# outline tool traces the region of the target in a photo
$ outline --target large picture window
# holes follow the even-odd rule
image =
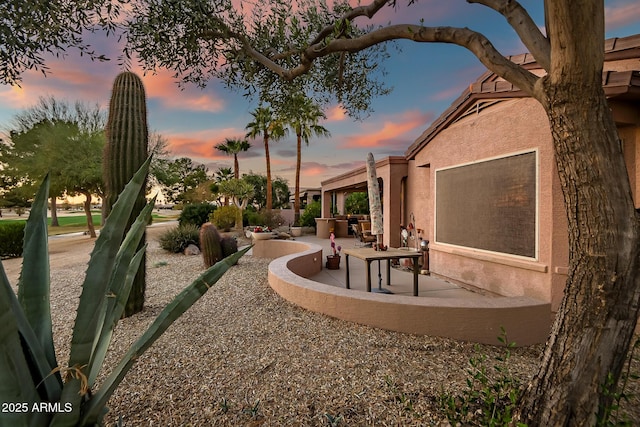
[[[537,257],[536,244],[537,185],[537,152],[529,152],[436,171],[436,242],[532,258]]]

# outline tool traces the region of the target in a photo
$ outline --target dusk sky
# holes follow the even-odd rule
[[[402,155],[406,149],[485,69],[472,54],[457,46],[400,42],[401,51],[390,50],[393,56],[383,67],[388,71],[387,82],[393,89],[392,94],[373,100],[374,113],[358,122],[345,115],[336,104],[325,111],[328,118],[323,124],[332,134],[330,138],[314,139],[303,149],[301,186],[306,187],[319,187],[321,181],[363,165],[369,151],[378,159],[391,155]],[[147,92],[150,130],[158,132],[168,139],[173,157],[190,157],[194,162],[205,164],[211,174],[219,168],[233,166],[231,158],[212,148],[226,138],[244,137],[246,124],[252,120],[250,113],[257,106],[238,93],[230,91],[214,80],[203,90],[191,85],[182,91],[176,86],[171,72],[159,69],[156,75],[141,76]],[[97,52],[106,54],[113,59],[107,63],[92,62],[87,58],[72,54],[64,60],[49,59],[50,74],[45,77],[39,72],[25,73],[22,88],[0,85],[0,131],[6,131],[16,113],[35,104],[40,96],[52,95],[58,99],[73,102],[78,100],[107,108],[112,82],[120,71],[117,59],[120,49],[115,38],[101,38],[92,42]],[[404,0],[396,11],[388,7],[375,22],[385,22],[419,24],[424,17],[424,25],[465,26],[485,34],[504,55],[524,53],[525,48],[503,18],[486,7],[468,4],[463,0],[421,0],[408,8]],[[606,0],[606,37],[622,37],[640,33],[640,2],[636,0]],[[295,135],[271,144],[272,175],[283,177],[293,186],[295,168]],[[255,140],[250,151],[240,155],[240,172],[265,173],[264,151],[261,140]],[[521,1],[539,26],[543,26],[542,0]]]

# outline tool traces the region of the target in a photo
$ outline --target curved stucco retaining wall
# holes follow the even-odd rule
[[[322,270],[322,250],[320,246],[306,242],[270,240],[257,242],[253,249],[253,255],[258,257],[277,258],[270,263],[268,277],[270,286],[283,298],[303,308],[341,319],[384,329],[413,334],[437,336],[488,344],[498,344],[497,338],[501,333],[501,326],[506,329],[508,339],[520,346],[544,342],[549,334],[551,315],[550,304],[526,297],[494,297],[467,299],[457,298],[436,298],[378,294],[344,289],[307,279]]]

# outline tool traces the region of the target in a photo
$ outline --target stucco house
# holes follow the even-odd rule
[[[404,155],[377,159],[377,172],[381,186],[385,235],[384,242],[393,248],[401,245],[400,227],[411,224],[421,237],[429,241],[429,269],[431,274],[459,284],[506,296],[526,296],[550,303],[554,312],[559,305],[567,276],[568,252],[567,226],[562,195],[556,168],[548,120],[542,107],[517,88],[488,71],[474,83],[408,147]],[[606,40],[603,84],[618,129],[637,208],[640,202],[640,35]],[[322,182],[323,216],[329,217],[332,202],[343,213],[344,200],[350,192],[367,190],[365,166]],[[527,53],[510,59],[539,75],[544,72]]]

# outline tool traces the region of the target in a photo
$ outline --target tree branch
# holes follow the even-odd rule
[[[364,16],[371,18],[387,3],[394,3],[396,0],[375,0],[368,5],[355,7],[341,17],[340,19],[352,21],[357,17]],[[328,25],[321,30],[315,38],[315,39],[310,42],[310,45],[314,45],[320,43],[334,31],[334,25]]]
[[[395,25],[376,30],[356,38],[348,39],[335,39],[326,44],[322,42],[310,46],[301,53],[301,63],[296,67],[289,69],[283,67],[268,58],[248,45],[244,45],[244,50],[246,54],[283,78],[291,80],[309,71],[314,60],[332,54],[342,52],[357,52],[386,41],[405,39],[420,43],[433,42],[450,43],[464,47],[473,53],[487,68],[524,91],[531,96],[538,98],[539,92],[534,89],[539,78],[528,71],[510,61],[498,52],[486,37],[467,28],[441,27],[424,27],[416,25]]]
[[[510,25],[516,32],[529,51],[534,57],[540,66],[548,72],[550,71],[550,65],[551,61],[550,54],[551,50],[549,40],[545,37],[524,8],[516,0],[467,0],[468,3],[475,3],[484,5],[496,11],[505,17]]]

